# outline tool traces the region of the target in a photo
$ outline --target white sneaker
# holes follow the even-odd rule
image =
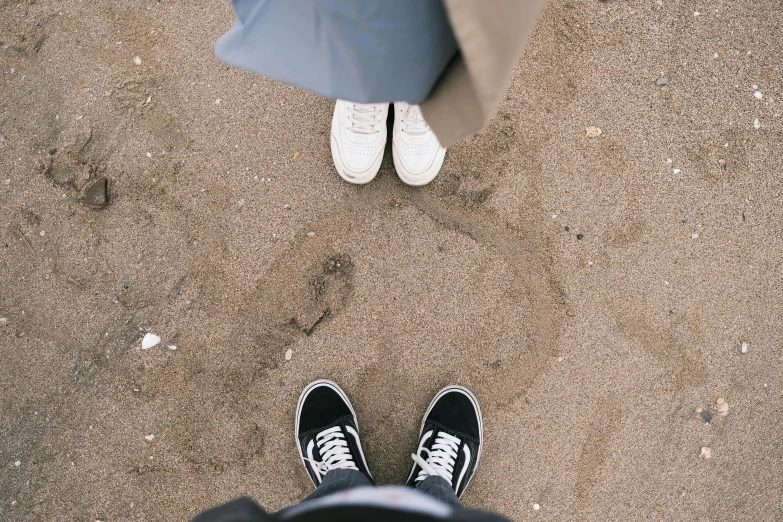
[[[418,105],[410,105],[404,102],[395,102],[395,119],[393,133],[393,158],[396,171],[401,180],[410,185],[419,186],[427,184],[436,177],[442,166],[445,155],[446,149],[441,146],[436,136],[423,118]]]
[[[340,176],[346,181],[357,184],[369,183],[379,171],[387,137],[386,122],[389,104],[361,104],[337,100],[331,127],[331,148],[334,164]]]

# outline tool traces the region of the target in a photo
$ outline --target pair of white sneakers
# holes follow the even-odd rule
[[[345,181],[356,184],[364,184],[373,180],[380,168],[387,139],[386,122],[390,104],[361,104],[338,100],[335,108],[331,130],[331,148],[334,164],[339,174]],[[435,178],[442,166],[446,151],[425,121],[418,106],[400,102],[394,102],[395,115],[392,140],[394,165],[398,175],[403,182],[415,186],[425,185]]]

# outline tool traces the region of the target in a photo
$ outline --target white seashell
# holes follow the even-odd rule
[[[144,437],[146,441],[151,441],[155,439],[155,435],[153,434],[151,434]]]
[[[718,415],[723,416],[728,415],[729,405],[724,398],[718,398],[715,402],[713,408]]]
[[[177,350],[177,346],[175,345],[169,345],[166,347],[170,350]]]
[[[763,98],[763,93],[762,93],[759,91],[755,91],[754,93],[754,97],[760,100]]]
[[[708,447],[702,447],[699,456],[702,458],[707,459],[711,458],[711,449]]]
[[[740,351],[744,354],[749,352],[750,343],[746,341],[743,341],[741,345]]]
[[[135,65],[141,65],[142,61],[140,57],[139,56],[135,56],[133,60]]]
[[[754,129],[759,130],[761,126],[760,122],[758,118],[757,118],[755,119],[754,120],[754,124],[753,122]]]
[[[593,138],[598,137],[602,134],[602,130],[600,128],[596,127],[589,127],[585,128],[585,130],[587,138]]]
[[[161,341],[160,337],[154,334],[150,333],[146,333],[142,340],[142,349],[149,349],[157,345]]]

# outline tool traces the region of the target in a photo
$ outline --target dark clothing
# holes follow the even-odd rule
[[[398,522],[402,520],[409,522],[509,522],[505,518],[489,512],[463,508],[448,482],[440,477],[429,477],[422,481],[416,489],[397,487],[384,487],[374,488],[368,478],[359,471],[338,469],[327,472],[317,489],[299,504],[269,515],[249,498],[241,498],[198,515],[192,522],[253,522],[272,521],[311,522]]]

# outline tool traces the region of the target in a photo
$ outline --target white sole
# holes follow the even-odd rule
[[[442,167],[445,157],[445,150],[437,154],[434,162],[428,169],[418,174],[414,174],[406,170],[401,160],[400,160],[396,145],[393,140],[392,148],[393,150],[393,161],[398,177],[405,183],[412,186],[422,186],[427,184],[436,178]]]
[[[469,398],[474,406],[478,415],[479,427],[479,446],[474,467],[470,477],[463,488],[463,492],[466,490],[474,474],[478,467],[479,462],[483,445],[483,417],[477,400],[471,391],[464,387],[456,385],[450,385],[440,390],[433,399],[425,412],[420,428],[420,433],[417,441],[417,445],[422,438],[425,422],[434,405],[444,394],[455,390],[461,392]],[[416,467],[415,464],[412,468],[406,483],[410,481]]]
[[[319,379],[308,384],[301,394],[298,401],[295,419],[295,437],[296,443],[302,462],[307,470],[307,466],[298,436],[299,426],[299,420],[302,406],[309,392],[316,387],[323,385],[327,385],[339,394],[344,400],[349,407],[358,432],[359,430],[358,419],[350,401],[344,391],[335,383],[329,380],[323,379]],[[368,475],[372,478],[360,441],[357,440],[357,443],[361,458]],[[315,484],[316,488],[319,485]]]
[[[333,161],[336,169],[341,178],[345,181],[354,184],[362,185],[371,182],[377,175],[380,169],[385,149],[385,143],[383,148],[371,167],[366,171],[357,175],[350,173],[345,167],[340,154],[336,137],[332,134],[330,138],[331,142],[331,149]]]

